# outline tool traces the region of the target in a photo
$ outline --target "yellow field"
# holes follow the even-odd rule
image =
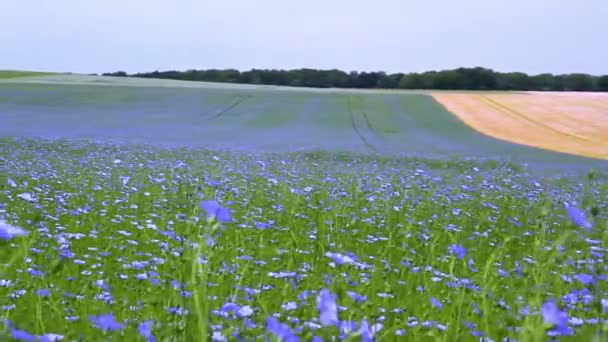
[[[608,159],[608,93],[573,93],[569,92],[555,93],[529,92],[516,94],[478,93],[432,93],[434,98],[468,125],[482,133],[500,139],[555,151],[604,159]]]

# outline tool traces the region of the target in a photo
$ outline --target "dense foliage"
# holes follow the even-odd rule
[[[587,74],[577,73],[558,75],[548,74],[530,75],[519,72],[503,73],[480,67],[438,71],[429,71],[422,73],[404,73],[389,74],[382,72],[359,72],[353,71],[349,73],[337,69],[327,70],[305,69],[285,70],[266,70],[254,69],[242,72],[234,69],[217,70],[157,71],[146,73],[138,73],[130,75],[123,71],[102,74],[108,76],[117,76],[121,77],[132,76],[136,77],[218,82],[327,88],[331,87],[344,88],[422,89],[459,90],[512,90],[535,91],[608,91],[608,75],[602,76],[594,76]]]

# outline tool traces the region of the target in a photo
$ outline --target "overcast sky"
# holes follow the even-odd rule
[[[237,68],[314,68],[370,71],[413,72],[469,66],[482,66],[501,71],[608,74],[608,0],[267,0],[0,0],[0,69],[23,69],[49,71],[100,72],[123,70],[130,72],[176,69]]]

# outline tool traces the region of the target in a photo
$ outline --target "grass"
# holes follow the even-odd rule
[[[10,79],[26,77],[39,76],[46,76],[55,75],[55,73],[44,72],[28,71],[5,70],[0,70],[0,80],[5,79]]]
[[[151,334],[161,341],[200,341],[209,339],[254,340],[278,333],[272,317],[288,326],[282,335],[297,334],[304,340],[349,335],[344,328],[365,320],[376,329],[376,340],[449,341],[503,340],[544,341],[551,328],[538,310],[552,299],[569,315],[571,335],[562,341],[605,340],[608,335],[606,266],[608,187],[605,173],[592,173],[585,177],[540,178],[498,161],[493,163],[458,160],[362,156],[354,154],[320,152],[298,153],[238,153],[186,148],[175,149],[62,141],[1,139],[0,160],[5,166],[0,181],[0,218],[29,232],[2,243],[0,277],[1,310],[14,330],[5,329],[3,340],[17,329],[36,335],[51,333],[63,335],[66,341],[93,340],[137,341],[150,340],[146,325],[151,323]],[[572,224],[563,208],[563,201],[579,204],[594,227],[588,231]],[[214,200],[231,212],[232,222],[207,221],[201,201]],[[105,320],[106,332],[94,327],[90,317],[111,313],[116,321]],[[338,326],[322,326],[331,321],[332,293],[339,306]],[[323,296],[325,316],[320,317],[317,299],[324,288]]]

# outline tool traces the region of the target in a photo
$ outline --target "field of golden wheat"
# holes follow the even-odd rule
[[[608,94],[563,92],[557,93],[527,92],[514,94],[486,93],[432,93],[434,98],[468,125],[482,133],[499,139],[555,151],[603,159],[608,159]]]

